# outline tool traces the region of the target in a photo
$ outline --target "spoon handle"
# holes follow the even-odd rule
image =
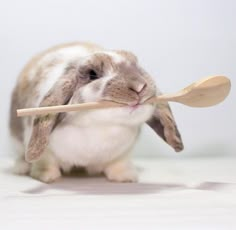
[[[176,93],[159,95],[159,96],[151,98],[144,103],[155,103],[157,104],[164,101],[171,101],[181,103],[189,106],[196,107],[206,107],[215,105],[219,103],[225,99],[229,93],[230,89],[230,81],[228,78],[221,76],[214,76],[212,77],[205,78],[192,84],[187,87]],[[110,101],[105,101],[101,102],[92,102],[79,104],[63,105],[56,106],[42,107],[22,109],[17,110],[17,117],[27,116],[40,115],[52,113],[69,112],[81,110],[96,109],[114,107],[120,107],[125,105],[121,104]]]

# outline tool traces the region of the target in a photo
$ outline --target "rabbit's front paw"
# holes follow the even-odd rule
[[[129,162],[124,161],[120,161],[111,164],[106,168],[105,173],[106,177],[111,181],[118,182],[137,182],[138,180],[138,175],[136,170],[134,166]]]
[[[44,169],[36,168],[32,168],[31,173],[30,171],[30,176],[45,183],[51,183],[60,178],[61,174],[61,173],[58,167],[52,167],[50,168]]]

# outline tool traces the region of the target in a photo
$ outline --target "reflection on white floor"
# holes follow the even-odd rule
[[[44,184],[27,177],[13,175],[9,171],[12,162],[8,159],[1,159],[0,166],[0,223],[4,230],[9,229],[105,229],[149,229],[236,229],[236,158],[204,158],[176,159],[162,158],[144,159],[140,158],[135,160],[140,176],[140,182],[136,184],[128,184],[112,183],[101,177],[88,177],[82,174],[75,174],[65,177],[50,185]]]

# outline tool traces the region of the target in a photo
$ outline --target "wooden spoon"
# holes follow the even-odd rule
[[[154,99],[150,99],[155,102],[162,101],[171,101],[181,103],[188,106],[195,107],[208,107],[213,106],[223,101],[228,95],[230,91],[231,85],[230,81],[227,77],[221,76],[211,76],[213,77],[208,77],[200,80],[190,85],[176,93],[170,94],[164,94],[159,96]]]
[[[181,103],[193,107],[207,107],[215,105],[221,102],[226,98],[230,91],[231,85],[230,81],[227,77],[221,76],[211,76],[198,81],[192,84],[176,93],[168,94],[164,94],[156,97],[152,97],[144,103],[157,103],[165,101],[169,101]],[[21,109],[17,110],[17,116],[21,117],[22,116],[42,115],[43,114],[55,113],[75,111],[81,110],[96,109],[112,107],[120,107],[126,105],[108,101],[104,101],[100,102],[94,102],[78,104],[65,105],[44,107]]]

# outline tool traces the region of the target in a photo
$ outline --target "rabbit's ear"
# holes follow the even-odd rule
[[[25,156],[26,161],[30,162],[38,160],[44,152],[47,146],[50,134],[53,129],[58,122],[59,114],[50,114],[46,115],[40,115],[35,117],[33,121],[33,125],[32,132],[28,146],[26,151]],[[78,87],[77,74],[75,69],[66,70],[65,74],[59,78],[59,79],[49,91],[46,95],[42,100],[39,106],[41,107],[45,106],[60,105],[67,104],[72,96],[76,87]]]
[[[161,103],[157,105],[153,115],[149,121],[147,121],[147,124],[164,140],[171,146],[175,149],[176,152],[182,151],[184,147],[182,141],[181,136],[176,125],[173,115],[169,106],[168,103]]]

